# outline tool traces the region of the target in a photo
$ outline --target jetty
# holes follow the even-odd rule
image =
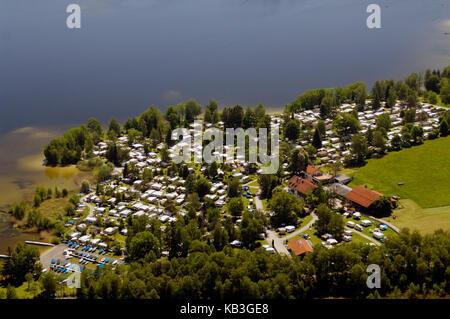
[[[53,247],[56,245],[49,243],[34,241],[25,241],[26,244],[35,245],[45,246],[49,246]]]

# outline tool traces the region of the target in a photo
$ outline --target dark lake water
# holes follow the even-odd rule
[[[450,1],[444,0],[179,0],[0,0],[0,132],[4,133],[21,127],[79,123],[94,115],[104,122],[113,116],[123,119],[139,114],[152,103],[163,110],[167,106],[192,97],[203,104],[213,97],[222,105],[231,104],[254,105],[260,101],[269,108],[281,107],[306,89],[342,85],[361,80],[370,84],[376,79],[404,77],[411,72],[447,65],[450,61],[450,23]],[[77,2],[82,8],[82,28],[70,31],[66,26],[66,5]],[[374,2],[381,6],[382,29],[371,30],[366,27],[366,6]]]

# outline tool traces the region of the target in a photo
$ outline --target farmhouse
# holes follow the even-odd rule
[[[380,193],[360,186],[357,186],[351,190],[347,195],[345,195],[346,199],[350,201],[351,203],[357,207],[365,208],[366,209],[377,199],[383,196],[384,195]]]
[[[294,176],[288,180],[287,184],[291,192],[298,196],[300,196],[305,197],[309,191],[313,191],[318,187],[313,183],[311,178],[303,178],[296,176]]]
[[[308,253],[312,253],[313,251],[312,243],[311,242],[304,239],[296,239],[289,242],[288,241],[288,246],[291,251],[292,251],[294,255],[298,256],[300,255],[304,255]]]

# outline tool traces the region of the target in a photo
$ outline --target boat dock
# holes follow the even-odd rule
[[[25,241],[26,244],[36,245],[45,246],[49,246],[53,247],[56,245],[49,243],[42,242],[32,241]]]

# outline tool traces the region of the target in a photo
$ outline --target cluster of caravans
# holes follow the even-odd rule
[[[373,223],[372,221],[368,219],[364,219],[360,221],[360,224],[358,224],[353,221],[347,221],[346,226],[354,229],[361,232],[363,229],[363,227],[368,227],[374,224]],[[372,232],[373,237],[378,240],[383,241],[384,239],[384,234],[378,230],[388,230],[387,229],[387,225],[383,224],[379,226],[379,229],[374,229],[376,230]],[[351,241],[351,235],[352,231],[347,229],[344,233],[343,240],[347,241]]]
[[[350,140],[348,136],[338,137],[332,129],[332,119],[325,119],[326,129],[326,133],[322,142],[322,148],[317,150],[317,156],[321,159],[321,163],[332,163],[341,157],[350,154]],[[402,119],[400,115],[402,109],[398,101],[396,105],[392,110],[388,110],[383,106],[376,111],[370,110],[358,111],[358,117],[362,129],[360,133],[365,134],[370,127],[373,129],[376,127],[376,118],[383,113],[388,113],[391,121],[391,129],[387,132],[388,140],[387,142],[388,146],[394,135],[401,133]],[[424,131],[424,138],[427,138],[429,133],[439,128],[439,121],[438,117],[440,112],[445,110],[441,107],[423,103],[419,103],[416,113],[418,120],[413,125],[422,127]],[[295,114],[293,116],[303,123],[309,123],[314,126],[320,119],[320,110],[318,107],[312,110],[305,110]],[[342,104],[339,108],[339,112],[352,112],[355,106],[350,104]],[[305,139],[300,141],[300,145],[305,146],[310,143],[310,139]]]

